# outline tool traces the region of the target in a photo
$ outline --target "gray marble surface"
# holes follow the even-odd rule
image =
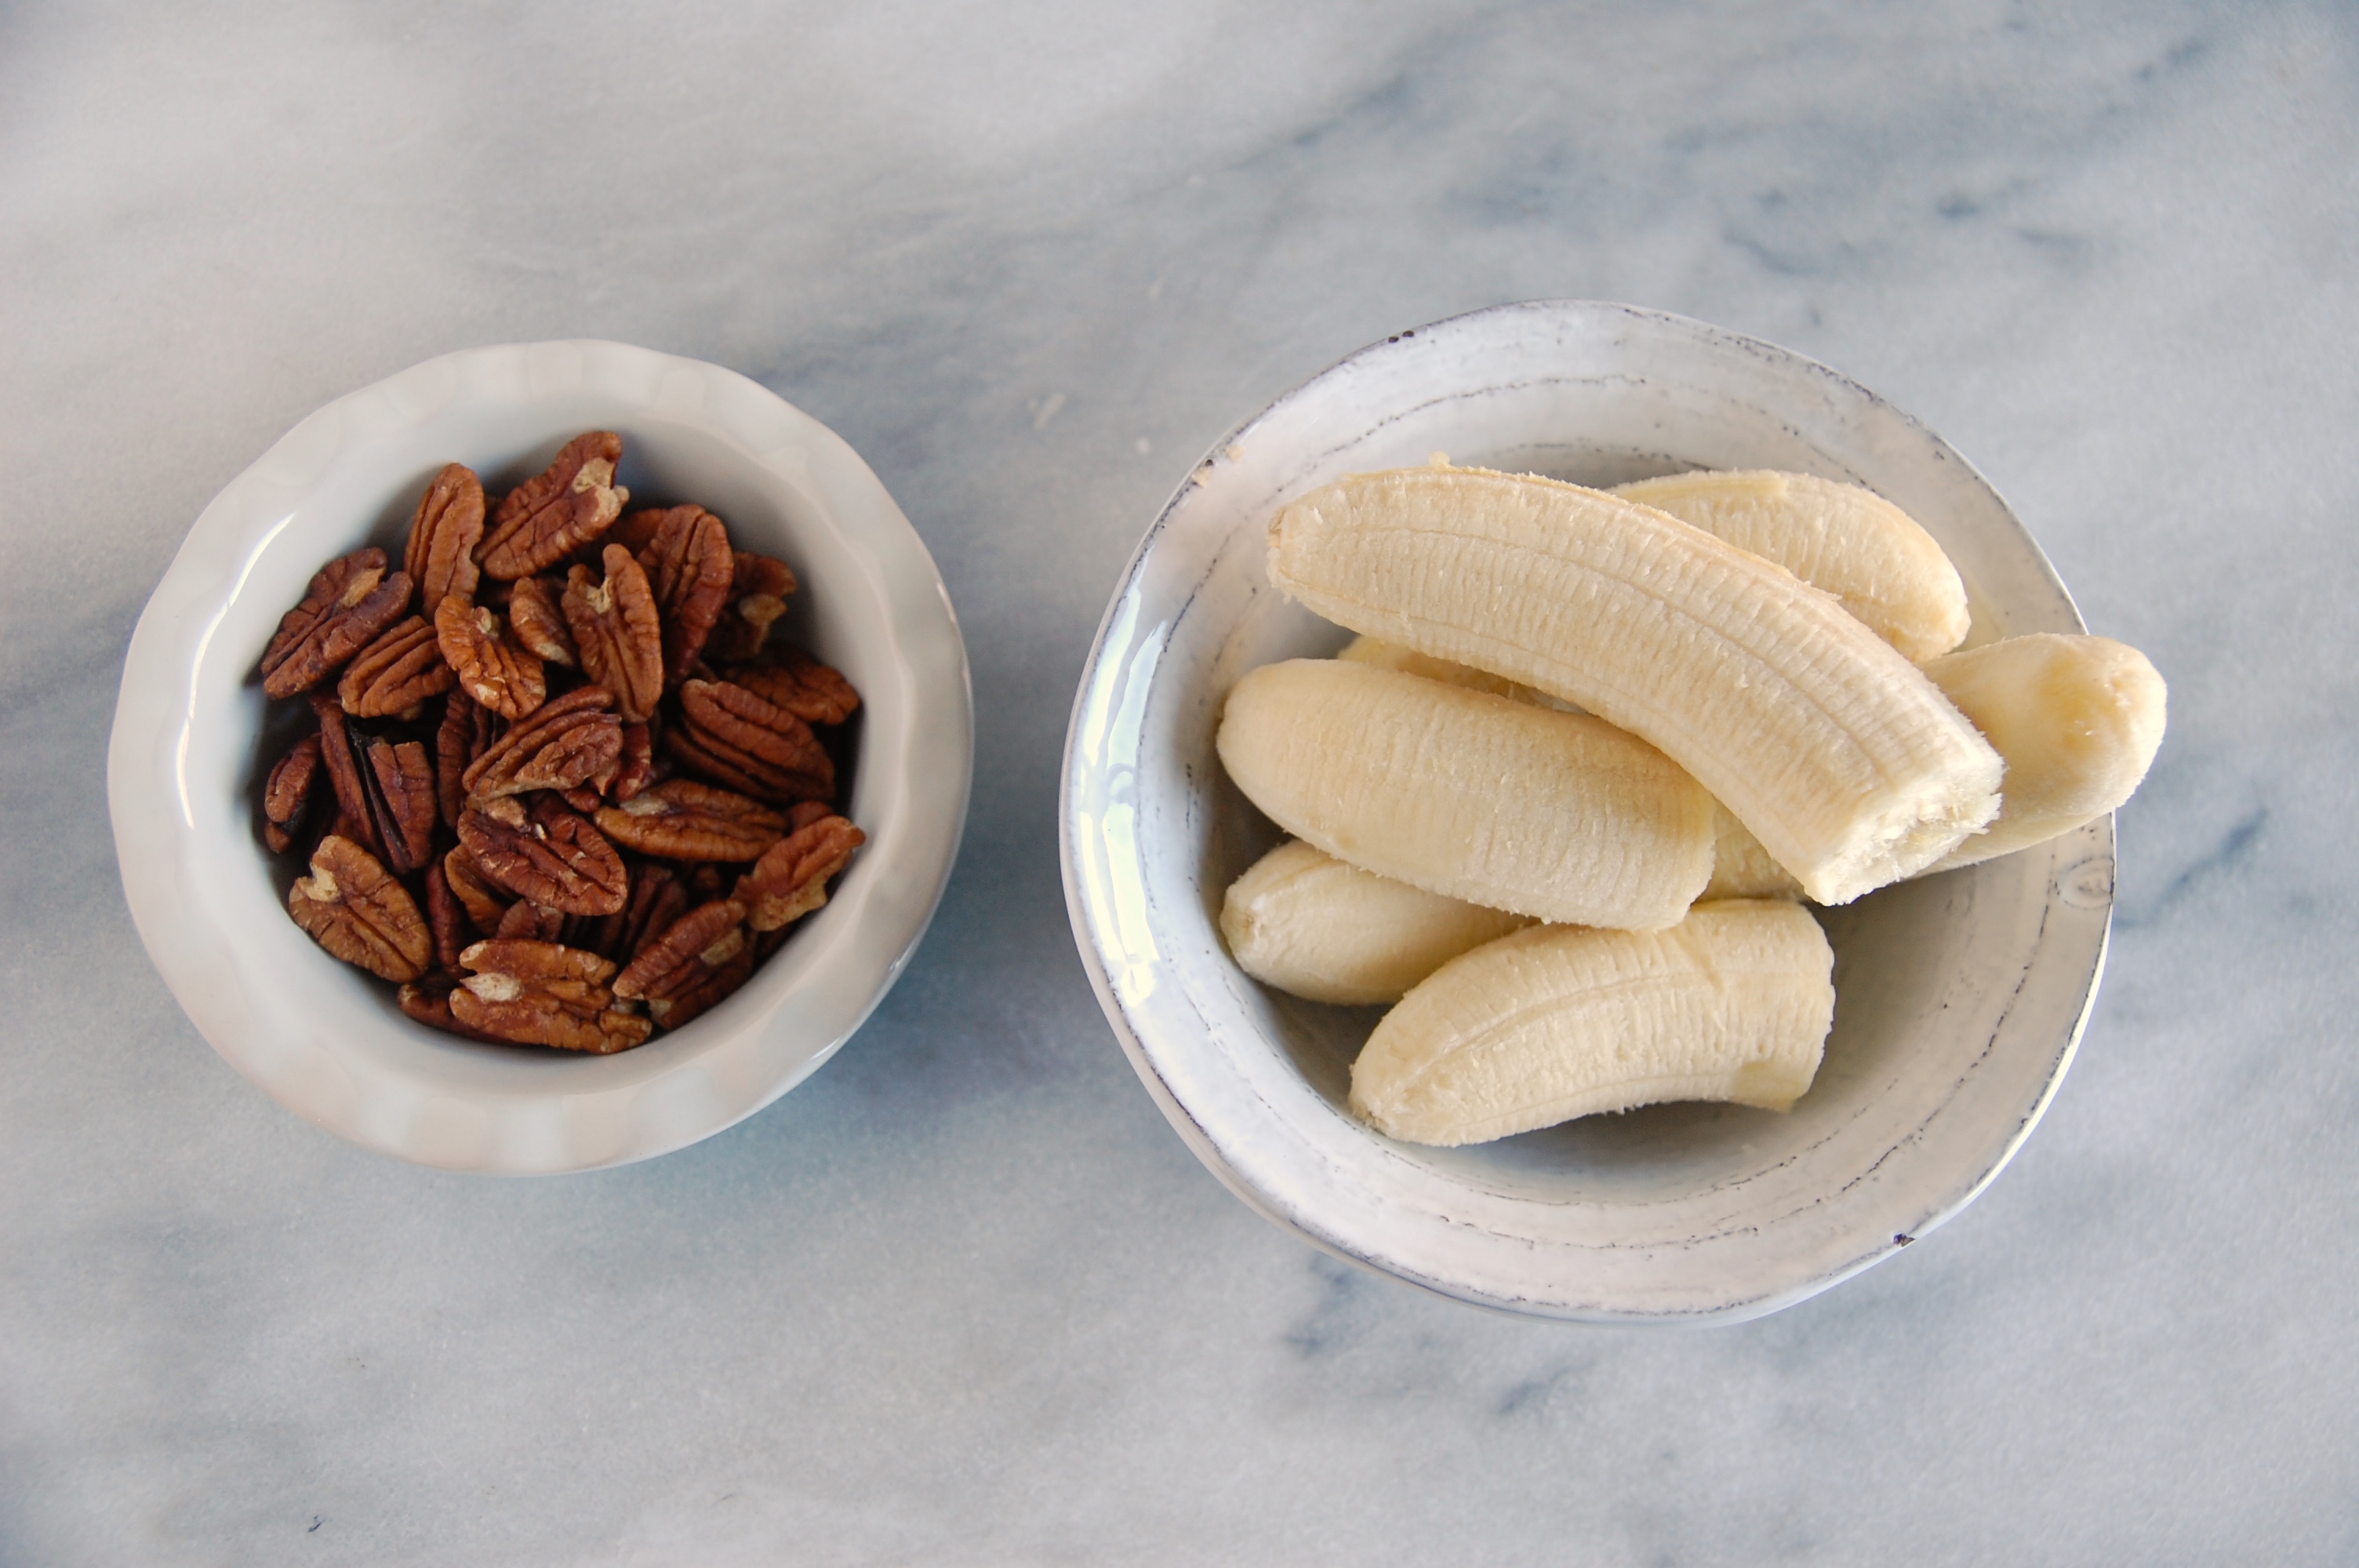
[[[2354,894],[2359,273],[2359,24],[2339,5],[1903,5],[955,6],[894,0],[862,7],[8,6],[0,23],[0,1563],[27,1563],[2348,1562],[2359,1549]],[[2172,683],[2171,737],[2121,827],[2122,894],[2112,965],[2077,1065],[2038,1134],[1984,1199],[1935,1236],[1833,1292],[1754,1325],[1691,1332],[1583,1330],[1489,1316],[1337,1265],[1251,1216],[1194,1163],[1134,1080],[1084,982],[1061,904],[1053,834],[1057,758],[1076,675],[1115,574],[1173,484],[1231,423],[1371,338],[1468,308],[1538,295],[1625,298],[1768,337],[1841,367],[1930,422],[1981,467],[2044,542],[2094,628],[2146,647]],[[143,600],[204,502],[310,408],[451,347],[566,334],[613,337],[736,366],[834,427],[870,460],[937,555],[970,637],[981,739],[967,846],[937,925],[874,1022],[812,1082],[735,1130],[662,1161],[585,1177],[506,1183],[421,1172],[342,1146],[248,1088],[197,1037],[146,962],[121,901],[101,778],[120,656]]]

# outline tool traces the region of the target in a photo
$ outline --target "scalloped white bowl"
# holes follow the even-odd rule
[[[1837,1018],[1817,1083],[1791,1113],[1687,1104],[1594,1118],[1472,1149],[1430,1150],[1378,1136],[1344,1109],[1350,1065],[1379,1011],[1321,1006],[1266,989],[1235,968],[1214,925],[1223,890],[1277,835],[1223,778],[1212,745],[1223,697],[1239,674],[1271,660],[1333,653],[1348,635],[1277,594],[1265,577],[1266,525],[1286,500],[1350,472],[1421,463],[1439,449],[1457,461],[1602,484],[1693,468],[1786,468],[1866,484],[1915,515],[1948,549],[1969,587],[1978,642],[2027,632],[2083,630],[2071,601],[2027,533],[1980,476],[1933,434],[1855,384],[1792,352],[1677,317],[1583,301],[1498,307],[1400,334],[1341,362],[1240,427],[1196,470],[1145,537],[1111,602],[1081,684],[1067,742],[1060,828],[1067,895],[1078,943],[1103,1006],[1143,1081],[1197,1157],[1251,1207],[1338,1255],[1465,1301],[1553,1318],[1658,1323],[1743,1320],[1799,1301],[1913,1242],[1979,1194],[2029,1133],[2069,1065],[2104,964],[2114,887],[2111,819],[2019,854],[1891,889],[1821,915],[1836,951]]]
[[[206,507],[144,611],[125,662],[108,759],[109,802],[126,898],[149,954],[190,1018],[229,1064],[299,1116],[360,1145],[433,1167],[508,1173],[573,1172],[652,1157],[702,1139],[758,1110],[807,1077],[852,1035],[895,980],[939,904],[962,829],[972,768],[972,705],[964,650],[945,589],[922,543],[873,472],[832,432],[745,376],[711,364],[611,342],[578,341],[477,348],[440,357],[339,399],[303,420]],[[632,1051],[601,1058],[477,1044],[427,1029],[399,1013],[389,987],[325,955],[288,918],[253,816],[265,703],[254,671],[268,636],[322,562],[372,541],[398,559],[418,495],[442,463],[464,460],[501,489],[543,467],[564,439],[592,427],[623,433],[622,480],[644,499],[700,502],[724,518],[734,540],[789,561],[802,582],[786,629],[849,676],[864,698],[847,812],[870,837],[832,897],[740,991],[690,1024]]]

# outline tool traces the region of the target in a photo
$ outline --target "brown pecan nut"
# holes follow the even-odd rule
[[[451,893],[466,913],[470,924],[479,933],[486,936],[496,931],[516,897],[485,877],[465,848],[460,845],[450,850],[440,864]]]
[[[495,610],[448,596],[436,611],[435,627],[441,654],[457,674],[459,687],[478,703],[506,719],[520,719],[536,709],[547,697],[545,670],[538,657],[514,643],[506,634],[505,623]]]
[[[602,788],[614,778],[620,767],[622,730],[607,688],[592,685],[547,702],[469,766],[461,778],[467,795],[483,799],[538,790],[567,791],[589,782]]]
[[[822,906],[827,900],[826,883],[845,868],[855,850],[866,841],[864,833],[844,817],[830,815],[793,833],[773,847],[738,882],[734,897],[746,908],[748,924],[755,932],[767,932],[786,925]]]
[[[667,1028],[679,1027],[737,989],[751,973],[755,959],[745,925],[745,908],[734,900],[719,900],[703,905],[680,917],[639,953],[614,981],[616,996],[645,1000],[654,1022]]]
[[[434,768],[422,741],[393,741],[381,739],[369,741],[366,750],[371,809],[387,865],[398,874],[424,867],[431,858],[432,841],[438,813]]]
[[[497,939],[527,939],[549,942],[560,940],[568,916],[561,911],[521,899],[508,910],[493,935]]]
[[[462,691],[452,691],[437,735],[437,765],[438,796],[444,822],[455,832],[457,822],[464,807],[466,793],[463,782],[466,770],[495,742],[497,719]]]
[[[410,616],[389,626],[352,659],[338,685],[338,698],[344,711],[359,718],[408,714],[429,698],[451,689],[456,683],[456,674],[441,655],[435,628],[421,617]]]
[[[620,760],[616,777],[607,793],[617,803],[628,800],[657,781],[656,775],[652,730],[649,723],[625,724],[622,732]]]
[[[459,952],[473,940],[467,911],[451,889],[445,864],[438,862],[428,869],[425,881],[425,914],[433,946],[434,962],[440,969],[449,970],[457,968]]]
[[[563,585],[549,578],[530,577],[518,579],[514,585],[508,608],[512,633],[518,643],[548,663],[576,668],[579,663],[572,637],[560,604]]]
[[[484,574],[498,579],[517,579],[544,569],[602,535],[618,518],[629,491],[612,482],[622,450],[622,438],[611,431],[592,431],[576,438],[563,448],[549,468],[502,499],[476,557]]]
[[[691,903],[681,881],[665,866],[643,863],[631,868],[630,899],[622,912],[592,922],[577,944],[619,962],[627,962],[647,943],[688,910]]]
[[[680,687],[681,722],[666,732],[667,749],[685,764],[762,799],[777,802],[828,799],[834,794],[834,763],[806,721],[734,683],[690,679]]]
[[[647,577],[628,551],[610,543],[602,553],[603,582],[581,564],[571,568],[560,603],[587,676],[613,692],[625,722],[643,722],[652,715],[663,692],[662,627]]]
[[[405,554],[404,570],[419,586],[422,615],[431,617],[446,595],[473,599],[479,582],[479,570],[474,557],[485,525],[485,497],[477,475],[464,465],[455,462],[446,465],[431,481],[414,517]]]
[[[432,957],[432,942],[427,925],[411,896],[375,857],[348,838],[332,834],[323,838],[310,859],[310,876],[297,880],[288,894],[288,909],[296,923],[333,956],[396,983],[417,980]]]
[[[462,814],[458,829],[460,840],[484,876],[523,898],[570,914],[602,915],[622,910],[626,900],[627,876],[615,849],[590,823],[544,795],[527,806],[518,796],[503,796],[473,806]]]
[[[841,724],[849,719],[860,703],[858,693],[840,673],[799,649],[782,646],[777,664],[730,669],[725,677],[811,724]]]
[[[719,518],[693,504],[671,508],[637,559],[649,582],[660,616],[666,690],[676,688],[697,662],[729,598],[734,566],[725,530]]]
[[[785,833],[787,819],[746,796],[677,777],[648,788],[623,804],[602,809],[595,817],[599,827],[617,842],[638,852],[678,860],[734,862],[755,860]]]
[[[312,579],[302,600],[284,616],[261,661],[266,696],[277,699],[297,695],[319,684],[405,612],[411,595],[411,579],[404,573],[387,574],[385,552],[370,546],[331,562]]]
[[[339,810],[333,832],[354,840],[374,857],[383,858],[384,845],[377,829],[361,761],[342,708],[331,693],[314,690],[310,698],[319,723],[323,771],[327,773]]]
[[[473,945],[462,955],[462,961],[473,973],[450,994],[451,1011],[458,1022],[506,1041],[602,1054],[624,1050],[643,1043],[652,1032],[647,1020],[614,1008],[607,982],[615,966],[597,955],[544,941],[496,939]]]
[[[624,514],[603,538],[607,543],[620,546],[636,557],[651,542],[669,514],[669,508],[644,508]]]
[[[321,741],[316,731],[299,740],[273,768],[266,786],[264,805],[264,838],[273,853],[284,853],[290,848],[309,806],[321,767]]]
[[[462,1024],[451,1011],[451,998],[460,986],[456,975],[441,973],[429,975],[417,982],[401,986],[396,995],[402,1011],[411,1019],[446,1032],[488,1044],[509,1044],[499,1037]]]
[[[705,656],[717,662],[751,661],[761,653],[774,623],[783,616],[798,584],[790,567],[774,557],[740,550],[733,552],[734,574],[728,600],[704,651]]]

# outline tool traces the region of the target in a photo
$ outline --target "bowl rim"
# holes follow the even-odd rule
[[[150,959],[204,1039],[238,1072],[302,1119],[363,1147],[429,1167],[504,1174],[562,1173],[648,1159],[708,1137],[756,1112],[808,1077],[859,1028],[899,976],[942,901],[963,830],[973,771],[973,696],[964,644],[946,588],[923,542],[874,472],[838,435],[751,379],[720,365],[601,339],[481,345],[437,356],[333,399],[297,423],[203,507],[144,607],[125,657],[108,752],[107,796],[124,894]],[[211,643],[272,543],[341,472],[382,463],[436,418],[544,419],[553,440],[592,427],[668,430],[726,455],[726,474],[795,516],[790,531],[835,557],[835,589],[878,617],[860,632],[891,676],[890,701],[866,703],[855,792],[885,818],[830,901],[765,970],[793,972],[756,997],[761,979],[679,1031],[614,1057],[580,1057],[479,1045],[431,1032],[391,1009],[302,1009],[258,979],[256,946],[284,946],[219,918],[223,898],[203,873],[206,857],[235,854],[189,795],[190,736],[222,707],[199,696],[235,655]],[[298,979],[290,988],[378,983],[322,957],[338,979]]]
[[[1965,1176],[1939,1195],[1905,1230],[1868,1238],[1840,1260],[1770,1291],[1741,1291],[1667,1309],[1656,1304],[1545,1301],[1501,1292],[1409,1267],[1322,1222],[1321,1217],[1264,1191],[1223,1153],[1217,1140],[1168,1079],[1113,979],[1108,950],[1082,874],[1078,801],[1082,737],[1113,635],[1157,547],[1209,469],[1320,384],[1408,341],[1508,317],[1573,318],[1686,334],[1736,352],[1776,362],[1900,426],[1999,503],[2072,626],[2086,630],[2076,605],[2043,551],[1977,470],[1921,422],[1848,376],[1797,351],[1684,316],[1633,305],[1573,298],[1541,298],[1484,307],[1405,329],[1345,355],[1270,402],[1219,438],[1176,487],[1119,574],[1084,664],[1069,720],[1060,785],[1060,856],[1071,925],[1091,985],[1120,1045],[1158,1108],[1201,1163],[1249,1208],[1338,1259],[1461,1302],[1514,1314],[1564,1321],[1659,1325],[1731,1324],[1777,1311],[1832,1287],[1905,1249],[1960,1212],[1984,1192],[2018,1152],[2052,1102],[2072,1061],[2091,1014],[2109,949],[2114,885],[2115,826],[2110,815],[2060,840],[2047,894],[2051,908],[2070,891],[2076,909],[2102,912],[2085,970],[2057,982],[2080,993],[2066,1027],[2057,1035],[2037,1089],[2002,1141]]]

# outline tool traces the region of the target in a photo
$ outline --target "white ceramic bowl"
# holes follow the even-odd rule
[[[1704,1104],[1655,1107],[1456,1151],[1414,1147],[1375,1134],[1345,1112],[1349,1066],[1379,1011],[1321,1006],[1265,989],[1235,968],[1214,925],[1224,887],[1278,837],[1223,776],[1212,745],[1223,697],[1239,674],[1271,660],[1332,653],[1348,635],[1283,599],[1265,577],[1266,525],[1285,500],[1350,472],[1422,463],[1438,449],[1458,461],[1602,484],[1692,468],[1786,468],[1866,484],[1915,515],[1947,547],[1970,589],[1976,640],[2083,624],[2033,540],[1985,482],[1940,438],[1855,384],[1786,351],[1677,317],[1584,301],[1501,307],[1402,333],[1341,362],[1238,428],[1194,471],[1146,536],[1111,603],[1082,679],[1068,739],[1060,825],[1066,890],[1078,942],[1102,1003],[1144,1082],[1196,1155],[1250,1206],[1338,1254],[1460,1299],[1554,1318],[1658,1322],[1744,1319],[1803,1299],[1909,1244],[1973,1199],[2029,1133],[2068,1066],[2104,964],[2114,883],[2111,819],[2018,855],[1888,890],[1822,916],[1837,954],[1835,1027],[1815,1087],[1788,1115]]]
[[[109,754],[109,798],[125,894],[147,950],[187,1013],[224,1059],[294,1112],[356,1143],[430,1166],[514,1173],[585,1170],[662,1154],[731,1126],[799,1084],[844,1042],[888,989],[938,905],[962,828],[972,763],[972,708],[963,647],[944,588],[923,545],[872,471],[834,434],[750,380],[717,366],[606,341],[562,341],[482,348],[442,356],[337,400],[302,421],[205,508],[144,611],[127,655]],[[399,1013],[389,987],[325,955],[288,917],[255,821],[264,702],[255,670],[266,641],[321,563],[370,541],[398,559],[419,495],[441,464],[460,460],[503,489],[543,467],[567,438],[595,427],[624,435],[623,481],[642,499],[703,503],[723,518],[735,541],[788,560],[802,581],[785,630],[846,674],[864,697],[848,814],[870,837],[832,898],[740,991],[693,1022],[633,1051],[602,1058],[476,1044],[422,1027]]]

